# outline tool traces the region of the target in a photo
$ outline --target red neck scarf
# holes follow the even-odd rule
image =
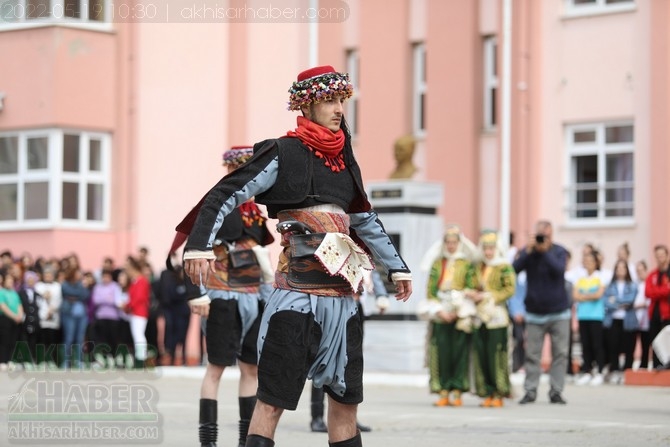
[[[344,132],[340,128],[336,133],[302,116],[298,116],[297,121],[298,127],[293,131],[288,131],[285,137],[296,137],[304,144],[319,158],[323,159],[326,166],[335,172],[339,172],[345,169],[344,159],[342,150],[344,146],[345,140]]]

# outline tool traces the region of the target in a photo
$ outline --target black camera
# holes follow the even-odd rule
[[[545,235],[541,234],[537,234],[536,236],[535,234],[535,240],[537,244],[543,244],[545,241]]]

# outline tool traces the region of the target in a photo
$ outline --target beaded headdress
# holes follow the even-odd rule
[[[301,107],[327,100],[339,95],[349,99],[353,94],[353,86],[350,81],[348,73],[342,73],[336,72],[332,66],[319,66],[301,72],[289,90],[290,96],[288,104],[288,110],[300,110]]]
[[[228,150],[223,153],[223,164],[229,166],[238,166],[246,162],[253,154],[253,148],[249,146],[234,146]]]

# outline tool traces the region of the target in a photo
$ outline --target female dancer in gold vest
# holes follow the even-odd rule
[[[484,398],[481,407],[503,407],[503,397],[509,397],[511,389],[509,375],[508,352],[508,327],[510,323],[506,303],[515,291],[515,276],[514,269],[502,255],[495,232],[486,232],[481,236],[479,246],[483,256],[481,261],[475,267],[476,280],[475,281],[476,289],[465,292],[477,305],[477,318],[480,323],[473,333],[473,361],[475,388],[477,395]]]

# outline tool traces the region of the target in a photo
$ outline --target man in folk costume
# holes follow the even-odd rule
[[[469,391],[469,363],[470,341],[475,314],[475,307],[473,302],[465,296],[465,290],[475,288],[472,260],[476,250],[474,244],[465,237],[457,225],[449,225],[446,230],[443,238],[430,249],[424,257],[422,267],[430,271],[427,289],[427,299],[419,308],[419,317],[430,321],[428,337],[427,356],[430,392],[439,394],[439,399],[433,404],[438,407],[462,405],[461,393]]]
[[[257,340],[264,299],[270,290],[273,277],[268,251],[264,246],[271,244],[274,240],[267,227],[266,219],[252,197],[227,215],[218,228],[212,246],[212,252],[215,257],[214,270],[203,283],[206,294],[201,289],[190,297],[189,304],[192,312],[202,316],[208,356],[208,363],[201,387],[199,423],[199,437],[202,446],[215,446],[217,441],[217,400],[220,380],[225,368],[237,364],[240,372],[239,393],[239,446],[245,446],[251,417],[256,403],[257,375]],[[231,173],[245,163],[254,154],[251,146],[234,146],[223,154],[223,163]],[[241,270],[232,265],[236,254],[244,254],[252,260]],[[179,246],[186,234],[179,232],[175,241]],[[178,247],[172,247],[171,254]]]
[[[328,436],[330,446],[345,447],[363,445],[356,425],[357,406],[363,400],[362,377],[363,365],[360,317],[352,293],[360,287],[363,269],[374,268],[368,253],[383,266],[396,286],[398,300],[406,301],[412,292],[410,270],[397,251],[367,199],[359,167],[354,157],[350,135],[343,116],[344,101],[354,93],[347,74],[337,72],[330,66],[320,66],[301,72],[290,90],[289,109],[303,112],[297,119],[298,127],[281,138],[267,140],[254,145],[254,156],[236,171],[223,178],[205,197],[195,216],[185,250],[185,271],[195,283],[212,274],[213,245],[221,220],[254,195],[257,202],[267,206],[269,217],[278,219],[283,247],[275,274],[274,287],[262,318],[258,342],[259,357],[257,402],[250,427],[246,446],[273,446],[276,426],[284,409],[295,410],[307,378],[311,378],[315,386],[324,388],[329,397]]]
[[[508,344],[508,328],[510,321],[507,309],[507,301],[515,292],[515,272],[511,265],[503,255],[498,243],[498,238],[495,232],[487,231],[480,238],[479,245],[481,260],[475,267],[476,289],[465,292],[476,304],[479,323],[473,334],[473,358],[475,390],[477,394],[486,399],[481,403],[481,407],[503,407],[503,398],[510,396],[511,390],[509,375]]]

